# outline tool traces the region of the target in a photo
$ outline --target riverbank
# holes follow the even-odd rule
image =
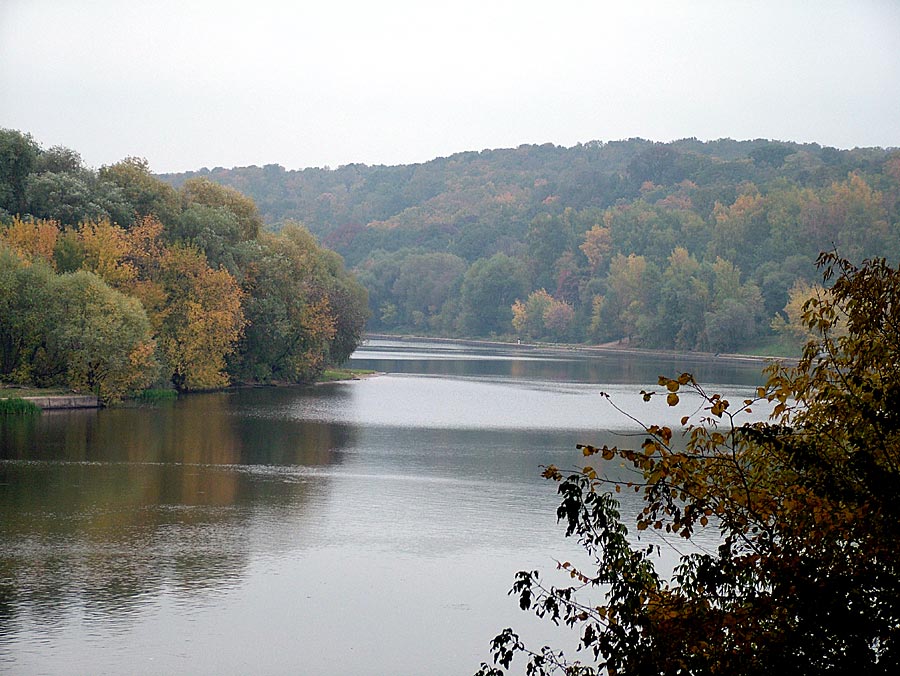
[[[797,362],[798,358],[730,353],[714,353],[641,348],[621,343],[608,343],[600,345],[593,345],[558,343],[532,343],[477,339],[450,338],[427,336],[403,335],[369,333],[364,335],[364,340],[392,340],[400,342],[418,342],[438,344],[454,344],[477,348],[504,348],[539,353],[549,353],[556,354],[570,352],[615,356],[615,355],[644,356],[659,358],[670,358],[686,361],[708,362],[713,361],[756,364],[763,366],[772,361],[779,361],[789,365]]]
[[[65,392],[59,388],[51,388],[45,389],[33,387],[7,386],[0,385],[0,400],[9,399],[18,399],[32,403],[42,410],[53,410],[101,408],[102,404],[97,396]],[[343,368],[325,369],[314,385],[326,384],[336,382],[359,380],[377,375],[374,371],[362,369]],[[154,400],[174,398],[178,396],[174,390],[148,390],[156,395],[147,397],[137,394],[133,400]],[[253,384],[236,384],[222,390],[244,387],[266,387],[303,386],[293,383],[274,383],[265,385]],[[168,393],[172,396],[160,396],[159,393]]]

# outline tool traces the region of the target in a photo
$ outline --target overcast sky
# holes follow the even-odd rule
[[[87,165],[98,167],[132,155],[146,157],[157,172],[276,163],[289,167],[415,163],[461,151],[549,142],[560,145],[635,137],[664,141],[685,137],[792,140],[838,146],[900,146],[900,4],[899,0],[615,1],[330,0],[283,2],[272,0],[0,0],[0,126],[29,132],[46,147],[59,144],[80,151]]]

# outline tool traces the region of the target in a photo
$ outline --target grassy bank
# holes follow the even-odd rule
[[[0,384],[0,399],[11,398],[19,398],[39,396],[64,396],[74,394],[71,390],[57,387],[51,388],[41,388],[30,386],[24,386]]]
[[[376,374],[375,371],[362,369],[336,368],[325,369],[317,381],[320,383],[334,382],[350,380],[356,380]]]

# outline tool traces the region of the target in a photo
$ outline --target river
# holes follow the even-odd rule
[[[684,411],[641,401],[639,390],[655,386],[657,376],[689,371],[727,397],[744,398],[763,380],[758,365],[643,357],[375,340],[355,352],[351,365],[384,373],[368,379],[309,387],[244,389],[183,397],[173,402],[90,411],[47,412],[36,418],[0,418],[0,672],[23,675],[136,674],[465,675],[488,657],[488,641],[506,625],[541,639],[571,640],[521,612],[507,592],[517,569],[554,569],[556,560],[577,560],[578,552],[555,522],[555,487],[539,477],[541,464],[576,465],[575,443],[625,443],[637,428],[598,394],[607,391],[620,406],[646,420],[675,424]]]

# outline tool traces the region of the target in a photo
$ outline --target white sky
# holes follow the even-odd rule
[[[561,145],[638,136],[663,141],[693,136],[703,139],[761,137],[838,146],[900,146],[900,0],[529,1],[259,0],[0,0],[0,126],[29,132],[46,147],[58,144],[78,150],[88,165],[96,167],[133,155],[144,156],[157,172],[275,163],[290,167],[415,163],[461,151],[549,142]]]

